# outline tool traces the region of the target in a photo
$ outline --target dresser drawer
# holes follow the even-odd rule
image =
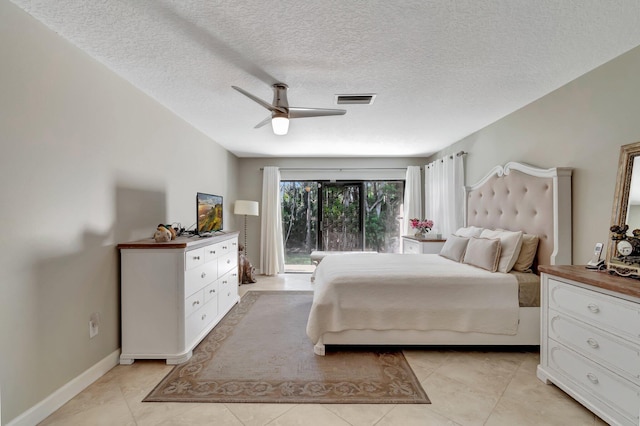
[[[205,304],[205,299],[203,290],[200,290],[185,299],[185,306],[184,310],[185,314],[185,318],[191,315]]]
[[[204,248],[204,261],[207,262],[213,262],[222,254],[222,250],[221,247],[222,243],[217,243],[211,245]]]
[[[234,268],[234,270],[230,271],[222,277],[218,281],[220,288],[221,292],[223,288],[228,289],[237,294],[238,279],[237,274],[237,269]]]
[[[223,256],[218,259],[218,275],[221,276],[227,273],[237,266],[238,256],[236,252],[232,252]]]
[[[225,310],[230,306],[237,301],[238,293],[238,284],[237,269],[234,269],[221,278],[218,282],[219,284],[219,296],[218,303],[221,310]]]
[[[219,288],[218,281],[216,281],[204,287],[204,299],[205,303],[209,303],[212,299],[217,299]]]
[[[403,241],[403,253],[406,254],[417,254],[421,253],[421,250],[420,243],[416,241],[405,239]]]
[[[624,377],[630,379],[640,386],[640,346],[636,345],[595,328],[579,322],[556,311],[549,310],[549,337],[602,364]]]
[[[201,265],[205,262],[205,255],[204,248],[199,248],[201,249],[196,249],[185,252],[185,269],[188,270],[195,268]]]
[[[189,296],[217,279],[218,273],[217,262],[208,262],[197,268],[186,271],[185,276],[185,297]]]
[[[621,424],[638,424],[640,401],[640,388],[606,369],[579,355],[554,341],[550,339],[548,349],[549,367],[555,370],[571,381],[586,390],[585,397],[597,406],[601,406],[603,402],[615,410]]]
[[[233,239],[226,240],[218,244],[222,245],[221,246],[221,250],[220,254],[225,254],[233,252],[237,252],[237,244],[238,246],[237,238],[231,238]]]
[[[218,307],[215,300],[211,300],[211,302],[207,303],[198,310],[185,319],[185,344],[189,347],[193,342],[212,321],[216,319],[218,311]]]
[[[636,304],[614,297],[584,289],[579,287],[562,283],[553,279],[549,279],[549,307],[614,333],[632,339],[640,344],[640,307]]]
[[[228,282],[232,284],[231,285],[235,286],[236,290],[236,294],[237,292],[237,287],[240,283],[239,282],[238,270],[237,267],[229,272],[228,271],[229,278]]]
[[[416,240],[406,237],[402,237],[402,252],[405,254],[438,254],[441,250],[444,245],[445,241],[437,239],[429,240],[430,239],[422,240]]]
[[[235,253],[237,254],[239,249],[238,244],[238,239],[236,238],[235,238],[228,240],[229,252]]]

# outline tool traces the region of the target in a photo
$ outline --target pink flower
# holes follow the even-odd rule
[[[435,223],[431,220],[425,219],[426,220],[422,220],[415,218],[413,218],[409,220],[411,227],[415,229],[419,229],[422,232],[426,232],[430,231],[433,227]]]

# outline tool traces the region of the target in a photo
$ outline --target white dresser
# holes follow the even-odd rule
[[[616,425],[638,425],[640,413],[640,281],[611,275],[607,272],[588,271],[584,266],[542,266],[541,329],[541,361],[537,371],[538,378],[546,383],[552,382],[607,422]]]
[[[166,359],[167,364],[178,364],[186,361],[191,357],[193,348],[206,336],[239,299],[238,292],[238,232],[230,232],[223,235],[203,239],[196,237],[180,237],[172,242],[158,243],[151,239],[117,245],[121,254],[121,318],[122,350],[120,358],[120,364],[131,364],[136,359]]]
[[[438,239],[419,239],[415,237],[411,236],[402,236],[402,253],[423,254],[438,254],[442,248],[446,240]]]

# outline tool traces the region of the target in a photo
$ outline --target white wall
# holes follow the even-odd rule
[[[0,1],[0,50],[2,61],[0,76],[0,186],[3,233],[0,243],[0,385],[2,389],[2,425],[7,423],[119,348],[119,295],[117,242],[151,236],[158,223],[180,222],[187,227],[195,222],[195,193],[199,191],[221,194],[229,201],[236,192],[237,158],[7,1]],[[88,334],[89,315],[99,311],[101,318],[100,335],[90,340]],[[235,229],[230,203],[225,204],[225,229]]]
[[[640,47],[631,51],[588,73],[568,84],[436,154],[440,156],[462,150],[469,152],[466,158],[466,182],[471,185],[486,174],[492,166],[510,161],[518,161],[545,168],[556,167],[574,167],[572,186],[573,192],[573,264],[584,264],[590,259],[596,242],[608,243],[610,222],[620,146],[640,141],[640,121],[637,116],[640,109]]]

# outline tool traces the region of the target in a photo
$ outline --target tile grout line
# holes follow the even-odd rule
[[[499,397],[489,413],[489,414],[485,420],[484,419],[483,425],[487,425],[486,424],[491,417],[495,410],[498,405],[502,399],[506,391],[511,384],[515,378],[517,373],[521,368],[523,363],[524,363],[525,359],[524,359],[522,360],[521,360],[517,368],[516,368],[511,376],[511,378],[502,391]]]
[[[275,421],[291,411],[295,408],[299,406],[301,404],[293,404],[293,406],[279,415],[269,421],[262,426],[267,426],[271,424]]]

